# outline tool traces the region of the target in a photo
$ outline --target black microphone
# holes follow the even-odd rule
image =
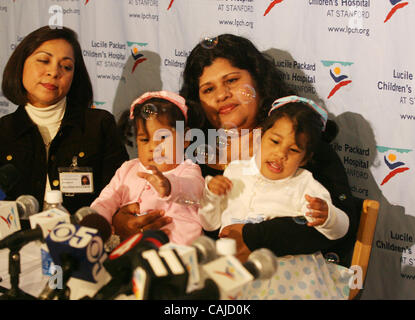
[[[51,231],[46,240],[54,264],[61,267],[63,273],[62,288],[56,288],[47,283],[39,296],[40,300],[49,300],[53,299],[57,296],[63,299],[68,299],[70,293],[69,289],[66,285],[70,278],[72,277],[91,282],[97,282],[99,276],[104,269],[103,263],[107,257],[104,247],[104,242],[111,236],[111,227],[105,218],[95,212],[96,211],[88,207],[85,207],[78,210],[71,221],[78,224],[59,224]]]
[[[215,242],[212,238],[202,235],[197,238],[189,245],[181,245],[170,242],[163,246],[160,250],[175,250],[179,255],[181,260],[186,267],[188,274],[188,280],[186,292],[188,293],[192,291],[199,286],[200,280],[200,265],[207,263],[211,261],[216,258],[216,247]]]
[[[0,241],[0,249],[10,248],[15,247],[21,247],[32,241],[39,240],[43,242],[45,241],[45,237],[48,233],[48,231],[43,229],[43,227],[38,223],[35,228],[27,230],[21,230],[17,231],[1,240]],[[80,220],[73,220],[81,226],[97,229],[101,236],[104,242],[110,237],[112,231],[111,227],[105,218],[97,213],[93,209],[89,208],[88,215],[84,213],[88,210],[83,209],[81,213],[84,217]],[[22,205],[21,207],[22,209],[18,211],[29,216],[35,213],[33,207],[33,203],[28,205],[30,209],[25,209]],[[38,204],[36,199],[34,199],[37,205]],[[78,215],[78,218],[83,216],[82,215]],[[33,201],[33,199],[29,199],[29,201]],[[30,196],[23,196],[26,197],[32,197]]]
[[[69,299],[70,291],[66,284],[71,277],[91,282],[97,282],[100,275],[104,270],[103,263],[108,256],[104,249],[104,242],[101,235],[108,235],[106,229],[111,228],[104,217],[105,223],[101,220],[95,217],[95,219],[87,218],[96,214],[91,214],[83,218],[79,225],[64,223],[58,224],[47,236],[46,241],[50,254],[55,265],[60,267],[62,272],[62,287],[58,288],[49,282],[47,283],[39,296],[39,300],[52,300],[57,296],[61,299]],[[105,226],[102,231],[100,226]],[[89,225],[90,226],[81,225],[84,223]],[[86,218],[88,223],[85,223]]]
[[[82,207],[75,212],[75,214],[70,217],[72,224],[78,224],[82,226],[93,228],[98,230],[102,239],[105,243],[110,237],[112,233],[112,229],[111,226],[106,219],[95,210],[90,207]]]
[[[104,262],[104,266],[112,278],[109,282],[100,289],[92,298],[97,300],[106,299],[113,299],[121,294],[132,294],[132,279],[134,271],[138,266],[143,264],[142,252],[153,249],[158,250],[161,246],[169,241],[167,235],[162,231],[147,230],[142,233],[135,234],[121,243],[118,247],[113,250],[106,261]]]
[[[0,241],[0,249],[6,249],[4,248],[13,249],[20,248],[32,241],[39,240],[44,241],[43,231],[39,225],[37,225],[36,228],[27,230],[21,230],[17,231],[1,240]]]
[[[204,285],[202,289],[195,290],[184,296],[177,298],[179,300],[219,300],[220,298],[220,290],[217,284],[212,279],[208,278],[204,281]]]
[[[24,230],[20,230],[13,233],[9,235],[0,241],[0,249],[9,248],[9,268],[10,282],[11,288],[7,289],[0,286],[0,291],[4,293],[0,298],[0,300],[30,299],[34,299],[36,298],[26,293],[19,288],[19,284],[21,268],[20,261],[20,254],[19,252],[22,247],[28,243],[35,240],[44,240],[43,232],[40,226],[36,226],[35,229]]]
[[[9,163],[0,167],[0,200],[3,200],[7,198],[7,193],[16,185],[20,178],[20,174],[16,167]]]

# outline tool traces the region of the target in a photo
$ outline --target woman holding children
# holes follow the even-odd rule
[[[295,94],[286,84],[271,59],[259,51],[249,40],[235,35],[223,34],[218,37],[216,47],[204,46],[202,42],[196,46],[189,55],[183,75],[184,79],[180,95],[185,98],[188,108],[188,116],[193,121],[187,125],[192,128],[202,128],[207,138],[209,129],[223,129],[231,133],[229,138],[222,142],[222,147],[232,150],[232,143],[236,139],[240,145],[239,152],[244,146],[249,145],[249,151],[247,156],[241,152],[238,156],[243,160],[253,157],[255,152],[254,143],[255,139],[254,130],[261,127],[268,117],[274,101]],[[307,215],[308,223],[299,223],[302,219],[293,219],[292,215],[276,214],[255,223],[242,219],[223,227],[219,237],[232,237],[237,241],[238,256],[243,262],[254,249],[265,247],[270,249],[278,256],[313,253],[317,251],[332,252],[339,256],[340,264],[348,265],[353,246],[358,223],[354,199],[351,195],[343,165],[335,152],[330,148],[329,143],[333,138],[332,130],[336,125],[326,118],[321,134],[317,138],[312,152],[308,150],[308,137],[303,140],[295,140],[297,150],[304,155],[298,165],[308,170],[321,187],[328,190],[316,197],[311,194],[302,198],[302,205],[308,211],[301,213]],[[208,161],[199,163],[203,176],[222,176],[230,160],[235,159],[235,152],[228,152],[224,163],[222,158],[216,156],[217,162]],[[130,204],[130,208],[123,207],[116,216],[121,218],[112,220],[115,228],[122,228],[125,234],[132,234],[138,231],[127,227],[135,218],[130,212],[139,212],[139,207],[135,204]],[[343,230],[332,237],[320,231],[328,226],[333,227],[337,224]],[[210,158],[212,150],[219,150],[215,144],[207,149],[206,158]],[[222,190],[217,193],[226,193],[233,185],[225,182]],[[339,218],[333,223],[332,207],[339,211]],[[288,120],[292,127],[294,122],[288,117],[281,117]],[[205,232],[220,227],[216,225]],[[195,124],[194,119],[200,119],[199,123]]]
[[[254,145],[254,129],[259,127],[267,118],[274,100],[295,94],[286,84],[271,59],[259,51],[248,39],[230,34],[223,34],[218,37],[216,46],[209,47],[199,43],[192,51],[187,59],[182,87],[179,93],[185,98],[191,110],[199,115],[205,121],[199,125],[206,132],[210,129],[229,129],[238,132],[240,145],[248,142],[250,147]],[[327,202],[312,198],[307,201],[309,217],[315,220],[306,224],[300,224],[290,217],[280,217],[256,223],[238,223],[227,226],[221,230],[220,236],[236,238],[239,258],[245,260],[251,251],[263,247],[271,248],[278,257],[289,254],[306,254],[318,251],[335,253],[339,256],[341,264],[348,265],[358,224],[358,217],[343,166],[337,155],[329,146],[330,132],[334,125],[329,119],[326,126],[319,139],[311,159],[303,166],[310,171],[315,179],[329,191],[333,205],[346,213],[349,219],[349,225],[346,236],[336,240],[330,240],[312,226],[323,226],[329,216]],[[201,164],[203,176],[214,176],[221,175],[228,164],[218,163]],[[242,134],[243,129],[249,129],[249,134]],[[227,145],[229,151],[232,146]],[[250,156],[254,155],[253,149]]]

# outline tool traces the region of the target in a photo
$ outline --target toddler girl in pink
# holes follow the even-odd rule
[[[198,202],[203,193],[204,185],[204,180],[199,166],[188,159],[184,161],[184,148],[186,144],[184,140],[184,130],[187,120],[187,108],[184,98],[174,93],[166,91],[158,92],[147,92],[133,102],[130,111],[130,119],[134,119],[135,129],[137,137],[138,158],[127,161],[119,168],[110,182],[103,190],[98,198],[91,204],[92,208],[102,215],[111,223],[113,215],[123,206],[133,203],[139,203],[141,213],[154,209],[164,210],[165,216],[172,217],[172,222],[163,228],[170,230],[169,235],[170,242],[187,245],[201,235],[202,229],[198,214]]]

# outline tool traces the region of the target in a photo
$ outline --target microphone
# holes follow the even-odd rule
[[[181,296],[185,294],[188,281],[188,274],[187,269],[176,250],[166,249],[157,251],[151,250],[144,251],[141,255],[143,259],[141,265],[134,270],[133,279],[133,292],[138,300],[142,300],[146,299],[151,300],[155,300],[176,299],[177,296]]]
[[[38,225],[35,229],[29,230],[21,230],[17,231],[10,235],[0,241],[0,249],[9,248],[9,268],[10,282],[11,288],[7,289],[2,287],[0,289],[4,294],[0,297],[1,300],[5,299],[9,299],[13,300],[18,299],[36,299],[19,288],[20,272],[21,272],[20,257],[20,249],[29,242],[43,239],[43,232]]]
[[[39,208],[38,201],[33,196],[27,195],[22,195],[15,200],[17,201],[0,201],[0,239],[14,232],[22,229],[22,225],[26,229],[28,229],[28,217],[38,212]]]
[[[140,255],[146,251],[158,250],[161,246],[169,241],[167,235],[162,231],[145,230],[145,231],[134,235],[124,241],[110,253],[108,259],[104,262],[104,266],[107,271],[111,275],[112,279],[96,293],[92,299],[100,300],[103,299],[113,299],[120,294],[124,293],[128,294],[132,293],[132,283],[133,273],[139,265],[143,265],[143,260],[146,260]]]
[[[171,249],[175,249],[179,255],[187,270],[189,274],[188,282],[186,292],[190,292],[198,286],[200,279],[199,264],[204,264],[208,262],[213,260],[216,256],[215,241],[207,236],[200,236],[189,246],[175,244],[170,242],[162,246],[159,250]]]
[[[57,295],[62,298],[69,299],[69,289],[66,285],[70,278],[72,277],[91,282],[97,283],[99,277],[104,270],[103,263],[107,257],[104,247],[104,242],[99,234],[106,234],[105,230],[99,230],[99,225],[95,225],[94,228],[66,223],[60,223],[50,232],[46,239],[46,243],[55,266],[60,266],[63,274],[62,278],[63,287],[59,289],[53,287],[48,282],[39,296],[40,300],[49,300],[54,299]],[[80,223],[82,224],[87,215]],[[103,228],[107,229],[108,225]]]
[[[43,237],[41,245],[40,243],[41,264],[42,270],[42,274],[52,276],[53,273],[54,263],[49,251],[48,246],[44,243],[43,239],[46,239],[51,230],[55,228],[59,223],[70,223],[70,216],[68,213],[57,208],[53,208],[30,216],[29,219],[30,225],[32,229],[39,225],[43,231]]]
[[[212,239],[206,236],[200,236],[192,243],[192,247],[196,248],[198,263],[203,264],[212,261],[216,256],[216,250],[215,241]]]
[[[217,284],[211,279],[207,278],[204,283],[204,285],[202,289],[195,290],[178,299],[179,300],[219,300],[220,298],[220,290]]]
[[[14,220],[19,226],[18,230],[5,237],[4,239],[0,240],[0,249],[8,248],[11,249],[19,249],[29,242],[37,240],[43,240],[47,232],[44,230],[44,226],[40,225],[34,225],[32,229],[26,230],[20,230],[19,217],[26,218],[30,218],[36,216],[36,212],[38,211],[39,205],[37,201],[33,196],[27,195],[22,195],[15,201],[0,201],[0,218],[4,219],[3,215],[5,207],[9,208],[11,213],[15,213],[18,212],[18,214],[13,216],[15,220]]]
[[[277,264],[276,257],[272,251],[266,248],[262,248],[254,251],[250,254],[247,261],[242,265],[253,275],[254,279],[267,279],[271,278],[274,273],[276,272],[277,268]]]
[[[21,230],[17,231],[1,240],[0,241],[0,249],[9,248],[7,249],[13,250],[19,248],[19,249],[28,243],[32,241],[39,240],[44,240],[43,233],[44,232],[40,226],[36,226],[36,229],[25,230]]]
[[[17,231],[21,230],[21,227],[17,205],[15,201],[0,201],[0,239],[5,237]]]
[[[7,198],[7,194],[15,185],[19,180],[20,178],[20,174],[16,167],[13,165],[9,163],[8,163],[0,167],[0,200],[3,200]]]
[[[71,223],[75,224],[79,224],[85,217],[91,214],[97,214],[97,211],[93,209],[90,207],[85,206],[77,210],[71,217]]]
[[[20,219],[27,220],[31,216],[39,212],[39,203],[35,197],[31,195],[21,195],[16,199],[16,203]]]
[[[276,258],[272,251],[265,248],[261,248],[252,252],[249,256],[247,261],[243,264],[236,258],[234,256],[230,255],[223,256],[207,264],[203,265],[202,269],[206,274],[210,278],[216,283],[221,293],[221,299],[234,299],[242,289],[244,285],[255,279],[266,279],[271,277],[275,272],[277,268]]]
[[[83,226],[97,229],[99,232],[102,239],[105,244],[112,234],[112,230],[111,226],[106,219],[95,210],[90,207],[82,207],[76,211],[74,215],[70,217],[73,224],[78,224],[81,226]]]

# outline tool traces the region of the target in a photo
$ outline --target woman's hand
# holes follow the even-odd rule
[[[140,207],[138,203],[133,203],[120,208],[119,210],[114,216],[112,222],[114,229],[115,234],[119,235],[121,240],[122,241],[137,233],[142,232],[146,230],[159,230],[163,227],[168,224],[172,221],[171,217],[164,217],[164,210],[150,210],[144,215],[140,216],[136,216],[136,214],[140,214]],[[164,231],[168,236],[171,230],[165,229],[161,230]]]
[[[226,195],[232,188],[232,184],[231,180],[223,176],[219,175],[214,177],[209,181],[208,185],[208,189],[213,193],[220,196],[221,195]]]
[[[313,221],[307,223],[307,226],[312,227],[323,225],[326,221],[328,217],[328,206],[326,202],[326,201],[316,197],[312,197],[308,195],[305,195],[306,200],[310,203],[306,206],[311,210],[307,212],[306,211],[306,216],[309,217],[313,218]]]
[[[138,172],[137,175],[142,178],[145,179],[152,185],[162,198],[165,197],[169,196],[171,192],[171,185],[169,180],[164,176],[162,172],[158,170],[156,166],[150,165],[145,168],[152,171],[152,174],[144,172]]]
[[[219,237],[224,238],[231,238],[235,239],[236,242],[237,252],[235,256],[243,263],[246,262],[251,252],[249,248],[246,245],[243,239],[242,231],[244,226],[244,224],[232,224],[234,225],[229,225],[225,227],[224,227],[219,236]]]

